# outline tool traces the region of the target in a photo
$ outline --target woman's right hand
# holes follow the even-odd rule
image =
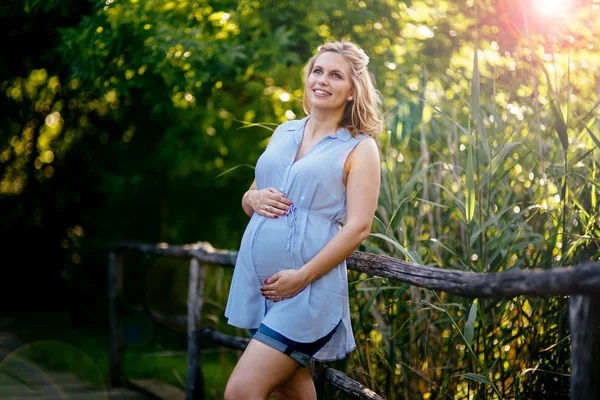
[[[274,188],[270,187],[265,189],[256,189],[250,190],[247,196],[247,204],[258,214],[271,218],[276,218],[281,215],[282,216],[286,214],[292,202],[285,198],[285,194]]]

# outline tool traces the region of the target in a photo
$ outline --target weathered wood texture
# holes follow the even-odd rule
[[[155,379],[134,379],[127,381],[127,384],[138,391],[146,393],[154,399],[177,400],[185,400],[185,393],[180,389]]]
[[[347,260],[347,268],[377,276],[390,278],[419,287],[447,292],[467,297],[483,297],[508,298],[520,295],[531,296],[540,296],[600,293],[600,263],[588,262],[576,268],[556,268],[545,270],[523,270],[517,269],[496,273],[477,273],[423,266],[385,256],[355,251]],[[210,244],[202,242],[183,246],[150,245],[131,243],[119,243],[107,247],[113,249],[121,249],[136,250],[155,254],[193,257],[202,262],[225,266],[234,266],[237,255],[237,251],[215,250]]]
[[[109,300],[109,337],[110,365],[109,384],[114,387],[122,385],[121,362],[121,344],[119,320],[119,315],[122,305],[122,257],[112,250],[109,254],[108,298]]]
[[[190,263],[189,278],[188,301],[188,346],[187,369],[187,377],[186,400],[200,400],[204,399],[204,392],[200,354],[200,346],[198,332],[200,321],[203,302],[205,275],[205,266],[199,264],[197,259],[192,258]]]
[[[572,350],[571,355],[571,375],[570,382],[572,400],[593,400],[600,399],[600,293],[596,296],[587,296],[577,295],[570,298],[569,312]]]
[[[228,266],[234,265],[237,255],[237,251],[223,250],[214,249],[208,242],[201,242],[177,246],[165,243],[153,244],[147,244],[131,242],[118,242],[105,246],[106,249],[115,250],[124,250],[135,251],[147,254],[152,254],[164,256],[169,256],[183,258],[194,258],[203,263]]]
[[[206,327],[199,332],[200,336],[214,343],[224,347],[240,350],[245,350],[249,342],[249,339],[240,337],[236,337],[227,335],[213,329],[214,328]]]
[[[127,311],[138,312],[146,314],[152,319],[157,322],[161,323],[168,326],[174,326],[182,328],[186,328],[188,323],[188,316],[168,316],[152,310],[145,306],[135,305],[126,305],[123,310]]]
[[[326,380],[330,382],[333,386],[356,399],[373,400],[383,400],[385,399],[377,394],[363,385],[353,380],[340,371],[327,367],[326,366],[324,373]]]
[[[572,337],[572,375],[571,388],[573,399],[579,400],[600,398],[600,365],[596,362],[600,358],[599,343],[600,299],[593,296],[600,293],[600,262],[587,262],[575,268],[557,268],[545,270],[511,270],[498,273],[478,273],[424,266],[403,261],[386,256],[355,251],[347,260],[348,268],[374,276],[385,277],[419,287],[451,293],[466,297],[507,298],[523,295],[536,297],[541,296],[572,295],[570,310]],[[111,378],[114,371],[120,371],[120,364],[113,359],[118,345],[118,336],[113,335],[116,318],[113,322],[113,310],[120,292],[112,287],[118,287],[115,250],[131,250],[151,254],[193,258],[196,262],[225,266],[234,266],[237,255],[237,251],[217,250],[207,243],[199,243],[181,246],[172,246],[165,244],[153,245],[123,242],[105,246],[111,250],[110,262],[111,336]],[[379,395],[338,371],[313,362],[313,377],[320,399],[323,395],[322,381],[326,380],[352,397],[362,399],[382,399]],[[228,336],[208,328],[197,331],[196,339],[200,336],[226,347],[244,350],[248,343],[248,339]],[[198,328],[199,312],[189,309],[188,315],[193,326]],[[198,340],[189,340],[189,346],[197,353]],[[192,301],[190,291],[190,304],[198,304]],[[191,282],[195,279],[191,273]]]
[[[600,263],[588,262],[576,268],[556,268],[545,270],[523,270],[517,269],[496,273],[477,273],[423,266],[394,259],[390,257],[360,252],[356,252],[348,258],[349,268],[373,275],[390,278],[416,286],[460,295],[466,297],[482,297],[509,298],[520,295],[533,296],[567,295],[572,294],[591,294],[600,292]]]

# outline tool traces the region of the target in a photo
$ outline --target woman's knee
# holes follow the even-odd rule
[[[226,387],[224,393],[224,400],[234,400],[240,398],[242,387],[233,380],[231,379],[230,378],[226,385]]]
[[[310,372],[309,368],[299,368],[295,375],[282,385],[277,388],[274,392],[276,400],[311,400],[316,399],[316,393],[314,384]]]
[[[267,398],[266,394],[257,393],[253,387],[246,382],[240,381],[236,379],[230,379],[227,383],[224,394],[224,400],[266,400]]]
[[[246,382],[233,378],[230,378],[225,388],[224,400],[258,399],[264,399],[264,395],[262,398],[255,396],[251,389]]]

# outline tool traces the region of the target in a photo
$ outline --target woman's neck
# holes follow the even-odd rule
[[[338,129],[338,122],[341,118],[341,115],[334,115],[317,110],[313,108],[310,114],[308,130],[307,132],[311,138],[319,138],[323,137],[327,135],[334,134]]]

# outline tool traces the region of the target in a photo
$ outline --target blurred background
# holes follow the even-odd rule
[[[372,236],[359,249],[433,266],[480,272],[494,272],[517,268],[565,267],[600,258],[600,127],[598,104],[600,89],[600,0],[577,0],[251,1],[85,0],[4,0],[0,6],[0,138],[1,326],[31,345],[32,358],[47,366],[69,370],[80,356],[90,358],[89,369],[101,386],[106,382],[108,359],[107,251],[102,246],[115,241],[180,244],[205,241],[220,249],[237,249],[247,220],[239,201],[253,179],[253,167],[275,126],[285,120],[302,118],[303,65],[324,41],[345,38],[356,42],[370,58],[369,66],[384,97],[385,130],[378,138],[382,159],[382,190]],[[351,307],[358,349],[335,366],[389,399],[442,398],[567,398],[569,389],[569,339],[566,298],[479,300],[471,353],[461,333],[473,301],[350,272]],[[139,313],[124,315],[125,378],[154,377],[179,387],[186,386],[185,330],[160,324]],[[188,262],[161,257],[130,254],[125,257],[125,301],[143,305],[167,315],[186,314]],[[223,315],[232,269],[209,268],[202,325],[242,336],[246,333],[226,325]],[[222,398],[223,387],[240,353],[206,346],[203,355],[207,397]],[[491,377],[488,383],[468,373]]]

